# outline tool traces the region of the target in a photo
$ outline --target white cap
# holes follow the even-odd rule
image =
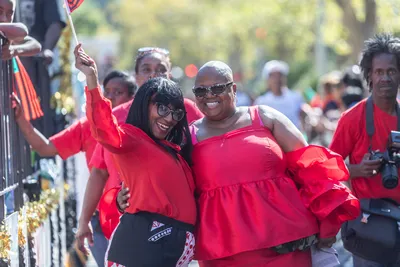
[[[272,60],[268,62],[265,65],[263,69],[262,76],[264,79],[268,79],[270,73],[275,72],[279,72],[284,75],[287,76],[289,72],[289,67],[287,63],[283,61],[276,60]]]

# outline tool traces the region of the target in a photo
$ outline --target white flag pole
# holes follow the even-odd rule
[[[70,24],[70,25],[72,32],[73,35],[77,46],[79,43],[72,19],[71,14],[67,0],[64,0],[64,4],[67,14]]]

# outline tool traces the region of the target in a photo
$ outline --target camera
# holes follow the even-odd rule
[[[379,170],[377,170],[381,173],[382,179],[382,183],[385,188],[390,189],[397,187],[398,183],[398,170],[397,170],[400,166],[400,132],[396,131],[391,131],[388,142],[387,149],[383,153],[377,152],[372,151],[370,159],[373,160],[378,160],[376,159],[382,160],[382,164]]]

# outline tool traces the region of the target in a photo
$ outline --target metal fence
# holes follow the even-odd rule
[[[0,266],[9,266],[13,267],[28,266],[36,266],[53,267],[64,266],[66,256],[68,227],[66,221],[66,210],[64,207],[64,176],[67,171],[61,159],[57,158],[57,168],[59,171],[55,178],[58,182],[53,185],[60,193],[59,204],[56,209],[52,210],[50,215],[36,231],[28,236],[27,230],[23,228],[25,241],[27,241],[23,248],[19,247],[18,240],[19,223],[18,220],[20,210],[24,214],[25,210],[24,205],[27,200],[34,201],[40,194],[40,184],[30,185],[30,181],[36,180],[30,178],[38,175],[40,169],[33,174],[31,151],[16,123],[11,98],[13,92],[15,87],[14,80],[13,66],[11,60],[1,60],[1,49],[0,52],[0,168],[0,225],[4,223],[11,238],[11,247],[9,255],[9,259],[0,259]],[[0,36],[0,46],[3,46],[7,41],[4,37]],[[73,176],[74,172],[68,170]],[[72,219],[76,221],[75,215]],[[29,186],[34,186],[34,190]],[[36,195],[34,197],[30,196],[32,194]],[[23,90],[22,87],[17,90]]]
[[[14,85],[12,64],[11,60],[6,61],[2,60],[0,66],[0,154],[0,222],[4,220],[8,215],[19,210],[23,205],[23,190],[22,181],[30,174],[32,170],[30,162],[30,149],[19,130],[15,121],[14,114],[10,97],[13,91]],[[2,46],[6,42],[6,38],[0,37],[0,45]]]

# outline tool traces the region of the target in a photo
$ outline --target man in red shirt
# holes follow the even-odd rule
[[[366,128],[366,99],[360,102],[343,114],[339,122],[331,144],[330,149],[340,154],[344,158],[349,157],[349,166],[351,187],[355,195],[359,198],[364,198],[381,199],[379,198],[391,199],[400,204],[400,185],[393,189],[388,189],[383,186],[381,174],[379,172],[382,163],[381,160],[371,160],[369,147],[371,146],[371,150],[383,152],[387,149],[388,138],[391,131],[397,131],[398,127],[397,122],[397,113],[398,105],[396,98],[400,82],[400,39],[387,34],[381,34],[365,42],[365,49],[360,64],[365,79],[372,93],[371,97],[373,104],[373,118],[369,118],[373,121],[375,131],[370,141]],[[388,266],[383,264],[369,261],[353,255],[355,267],[379,267]]]

